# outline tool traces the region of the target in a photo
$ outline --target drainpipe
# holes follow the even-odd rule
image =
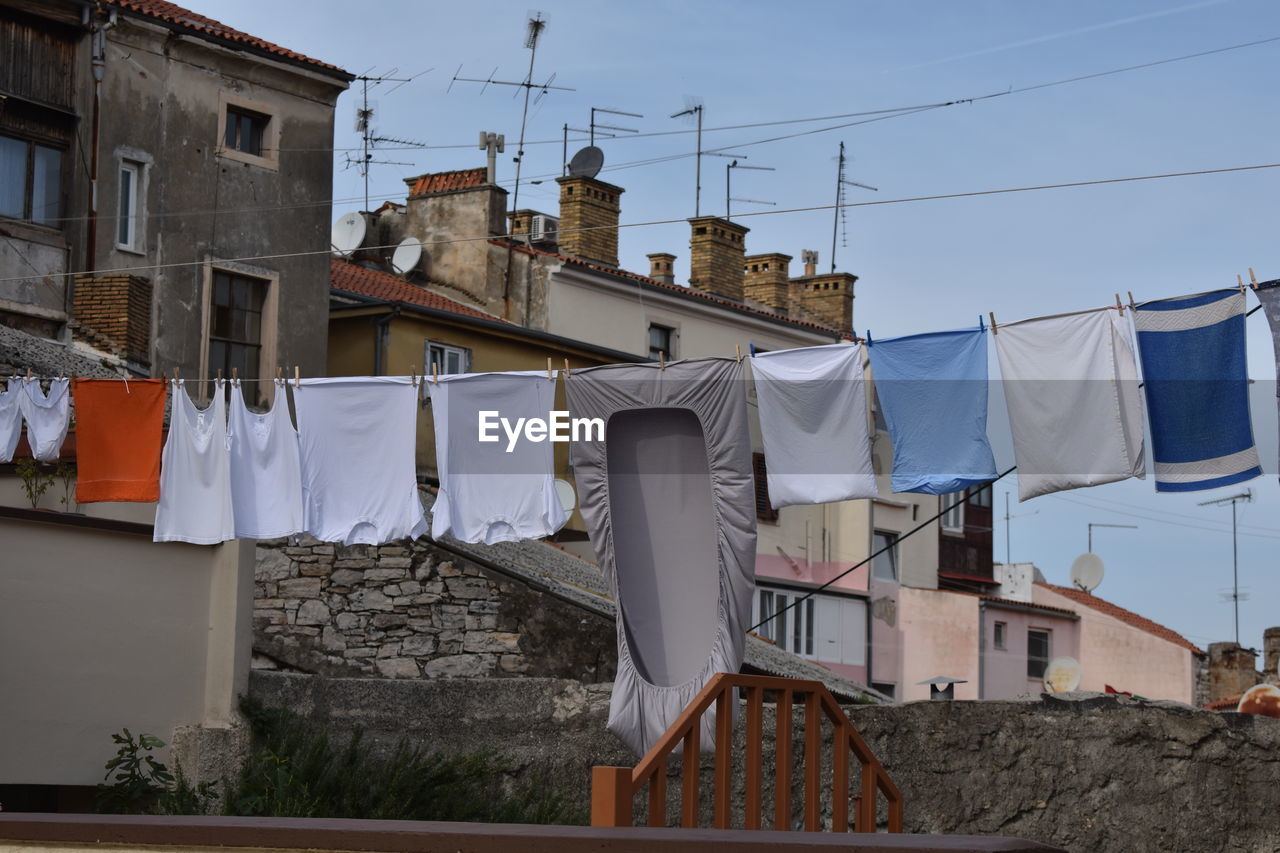
[[[90,189],[87,222],[84,271],[94,273],[96,266],[100,123],[100,108],[101,86],[106,70],[105,32],[117,24],[117,13],[115,9],[110,10],[105,23],[99,19],[100,5],[96,4],[93,9],[85,8],[84,13],[92,33],[91,72],[94,81],[93,92],[89,173]]]
[[[390,323],[400,312],[400,305],[392,305],[390,312],[374,320],[374,358],[373,375],[378,376],[383,375],[383,371],[385,358],[384,353],[389,335],[388,328]]]

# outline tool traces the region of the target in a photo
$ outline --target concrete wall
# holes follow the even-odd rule
[[[102,779],[104,762],[116,752],[110,736],[125,727],[172,741],[175,729],[192,725],[217,729],[233,725],[237,698],[246,689],[251,648],[252,545],[236,541],[213,547],[152,543],[149,529],[111,530],[108,526],[50,511],[40,520],[0,518],[0,649],[0,721],[0,784],[94,785]],[[0,504],[15,506],[16,478],[0,477]],[[94,505],[101,515],[114,505]]]
[[[901,669],[901,686],[895,697],[901,701],[929,699],[930,687],[917,683],[939,676],[963,679],[968,683],[955,685],[955,699],[975,699],[979,696],[978,597],[903,586],[898,595],[902,642]]]
[[[1188,703],[1193,701],[1195,664],[1190,650],[1057,593],[1037,583],[1032,589],[1035,603],[1075,610],[1082,616],[1078,657],[1082,671],[1081,690],[1102,691],[1107,684],[1120,691],[1131,692],[1152,699],[1166,699]]]
[[[1256,853],[1275,849],[1280,786],[1275,784],[1275,757],[1280,751],[1280,721],[1262,717],[1200,711],[1184,706],[1081,694],[1018,701],[984,702],[917,702],[904,705],[847,707],[849,716],[905,795],[906,831],[1016,836],[1058,845],[1075,853],[1127,853],[1138,850],[1166,853]],[[290,708],[339,732],[361,727],[371,742],[386,748],[401,737],[442,750],[471,750],[492,745],[514,758],[521,772],[549,770],[555,786],[586,803],[591,765],[634,765],[634,757],[605,730],[610,688],[551,679],[370,681],[254,672],[250,693],[270,705]],[[766,706],[764,755],[771,761],[774,726],[773,707]],[[793,786],[794,820],[800,819],[801,788]],[[704,792],[710,790],[711,760],[702,763]],[[764,802],[772,804],[772,774],[766,773]],[[673,774],[668,791],[672,797],[680,786]],[[736,715],[739,739],[745,714]],[[796,714],[797,738],[804,721]]]
[[[1027,677],[1028,645],[1028,631],[1034,629],[1050,631],[1050,659],[1067,656],[1079,659],[1080,649],[1079,622],[1068,617],[1003,608],[989,602],[982,608],[982,689],[980,699],[1010,699],[1026,694],[1035,694],[1044,691],[1043,679]],[[1005,649],[995,648],[994,633],[996,621],[1005,623]],[[1101,692],[1102,688],[1090,686],[1085,689]]]

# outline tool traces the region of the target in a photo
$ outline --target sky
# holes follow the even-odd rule
[[[774,204],[734,203],[736,220],[748,226],[747,252],[785,251],[799,274],[801,249],[818,249],[821,271],[831,268],[833,211],[783,212],[833,204],[839,142],[846,143],[849,178],[878,190],[848,188],[847,202],[875,201],[1278,162],[1280,41],[1044,88],[1028,87],[1280,36],[1280,6],[1263,0],[1100,2],[767,2],[760,0],[653,0],[644,4],[540,0],[546,25],[537,50],[533,79],[574,90],[549,92],[530,104],[519,205],[555,214],[563,127],[586,128],[592,106],[641,114],[643,118],[599,115],[597,121],[650,133],[693,130],[689,120],[668,117],[694,103],[703,105],[703,149],[745,155],[738,162],[775,170],[734,170],[732,195]],[[857,275],[855,327],[881,337],[970,326],[988,312],[1009,321],[1106,305],[1130,290],[1138,301],[1229,287],[1252,266],[1261,281],[1280,277],[1275,204],[1280,168],[1212,175],[850,208],[836,246],[837,267]],[[1280,523],[1274,362],[1266,319],[1260,311],[1247,320],[1254,425],[1266,475],[1239,487],[1182,495],[1157,494],[1148,478],[1018,502],[1014,477],[996,484],[995,513],[1013,517],[996,523],[994,558],[1035,562],[1051,582],[1069,584],[1069,565],[1086,549],[1087,523],[1136,524],[1138,529],[1094,529],[1094,549],[1107,567],[1098,595],[1167,625],[1200,645],[1233,638],[1231,508],[1196,504],[1249,489],[1255,500],[1239,505],[1240,641],[1261,649],[1263,629],[1280,622]],[[478,131],[506,135],[497,175],[510,189],[521,122],[521,90],[451,81],[454,76],[523,80],[531,57],[524,44],[528,4],[305,0],[187,0],[186,5],[230,25],[361,74],[417,78],[393,91],[390,82],[371,87],[377,133],[429,146],[379,152],[369,178],[371,206],[404,198],[404,177],[483,164]],[[694,209],[693,133],[596,140],[606,157],[600,179],[622,186],[622,224],[678,220],[620,230],[621,266],[647,274],[647,252],[675,252],[678,281],[688,276],[688,224]],[[360,141],[354,127],[358,82],[337,104],[334,217],[363,207],[363,179],[345,158]],[[725,215],[725,157],[702,160],[702,214]],[[963,103],[915,112],[716,131],[709,128],[949,103]],[[989,419],[1001,470],[1011,465],[1004,409],[994,401]],[[630,163],[673,155],[682,158],[639,166]],[[807,131],[806,135],[758,144],[758,140]],[[569,154],[586,143],[573,133]]]

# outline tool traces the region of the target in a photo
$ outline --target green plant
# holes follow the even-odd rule
[[[17,472],[22,481],[23,489],[33,509],[37,507],[41,498],[53,483],[54,479],[53,475],[45,473],[33,458],[25,457],[18,462],[16,466]]]
[[[168,793],[175,780],[165,765],[150,754],[152,750],[166,746],[164,742],[155,736],[143,733],[135,738],[127,728],[112,736],[113,742],[119,745],[116,756],[107,762],[104,783],[98,784],[95,802],[98,811],[108,813],[132,813],[148,810],[162,794]]]
[[[63,492],[60,502],[66,510],[71,510],[75,502],[73,495],[72,488],[76,475],[76,466],[60,459],[53,474],[61,481]]]

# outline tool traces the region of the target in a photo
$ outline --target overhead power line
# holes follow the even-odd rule
[[[850,208],[878,206],[1081,187],[1262,170],[1280,167],[1278,163],[1272,163],[1068,182],[962,192],[844,203],[840,205],[819,205],[779,210],[754,211],[735,214],[737,218],[771,216]],[[601,230],[635,228],[684,223],[688,220],[682,217],[621,224],[614,226],[595,226],[572,229],[561,228],[559,233],[579,233]],[[196,260],[113,268],[93,271],[94,275],[157,270],[202,265],[207,261]],[[324,249],[237,257],[219,258],[219,261],[258,261],[331,254],[331,249]],[[423,247],[514,238],[519,235],[505,234],[455,238],[420,242]],[[83,271],[46,273],[46,277],[65,277],[91,274]],[[33,276],[12,276],[0,278],[0,283],[29,280]],[[364,251],[394,249],[394,245],[362,247]]]

